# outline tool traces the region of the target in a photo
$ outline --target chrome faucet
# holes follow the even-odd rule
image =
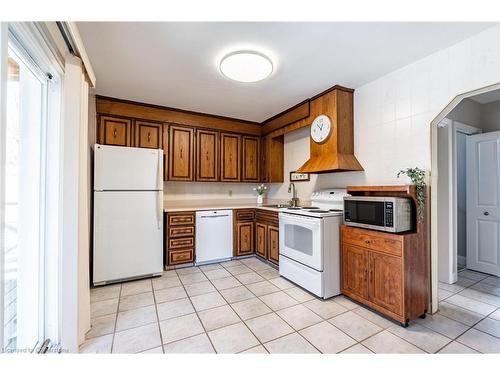
[[[296,190],[295,185],[293,182],[290,182],[288,189],[288,193],[292,193],[292,198],[290,202],[290,203],[292,207],[297,207],[299,202],[299,198],[297,198]]]

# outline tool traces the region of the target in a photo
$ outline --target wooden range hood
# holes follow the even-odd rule
[[[350,171],[362,171],[363,168],[354,155],[353,114],[353,90],[336,85],[333,89],[315,98],[311,99],[310,104],[310,113],[308,119],[310,125],[316,117],[322,114],[328,116],[331,121],[331,132],[328,138],[323,142],[319,144],[315,142],[310,137],[310,159],[303,164],[296,172],[319,174]]]

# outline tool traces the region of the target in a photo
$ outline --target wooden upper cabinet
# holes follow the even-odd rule
[[[240,135],[229,133],[221,133],[221,175],[220,181],[228,182],[230,181],[237,182],[241,180],[240,161],[241,137]]]
[[[260,155],[259,151],[260,147],[260,139],[256,137],[244,136],[242,138],[242,181],[249,182],[255,181],[259,181],[260,176],[259,163],[259,159]]]
[[[173,181],[193,181],[194,177],[194,170],[193,166],[194,162],[194,129],[188,127],[173,125],[169,125],[169,145],[168,149],[169,157],[168,180]]]
[[[342,289],[348,291],[364,298],[368,298],[368,284],[369,262],[369,253],[364,249],[355,246],[344,244],[342,248]]]
[[[163,124],[141,121],[137,120],[135,123],[135,139],[134,146],[144,148],[163,149]]]
[[[219,135],[217,131],[198,129],[196,132],[196,181],[218,181],[219,175]]]
[[[267,228],[268,250],[268,259],[274,263],[278,264],[279,262],[279,228],[274,226],[269,225]]]
[[[266,136],[261,139],[261,148],[260,152],[261,156],[260,158],[261,164],[260,168],[261,180],[263,182],[267,182],[271,183],[278,182],[284,182],[284,137],[281,136],[273,138],[270,136]]]
[[[370,252],[369,256],[370,284],[369,293],[371,301],[399,315],[403,314],[403,283],[402,276],[403,272],[402,267],[402,258],[373,252]]]
[[[106,116],[100,116],[99,125],[99,143],[104,145],[125,146],[131,146],[131,127],[132,121],[128,119]]]

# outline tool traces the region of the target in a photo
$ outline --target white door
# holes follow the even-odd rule
[[[154,149],[125,147],[101,145],[96,145],[95,150],[94,189],[99,191],[114,190],[163,190],[163,151]]]
[[[162,272],[163,258],[162,244],[163,236],[163,229],[162,216],[157,215],[157,195],[162,192],[95,192],[94,197],[94,257],[93,261],[94,269],[93,276],[94,284],[101,284],[107,282],[156,274]]]
[[[470,136],[467,139],[467,253],[466,262],[469,269],[500,276],[500,196],[500,131]]]
[[[279,247],[280,245],[279,254],[319,271],[323,271],[322,251],[323,241],[321,233],[322,233],[323,219],[284,213],[279,213]]]

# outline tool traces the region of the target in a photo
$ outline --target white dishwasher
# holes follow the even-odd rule
[[[232,210],[214,210],[210,211],[196,211],[196,263],[199,264],[213,262],[231,258],[233,253],[233,219]]]

